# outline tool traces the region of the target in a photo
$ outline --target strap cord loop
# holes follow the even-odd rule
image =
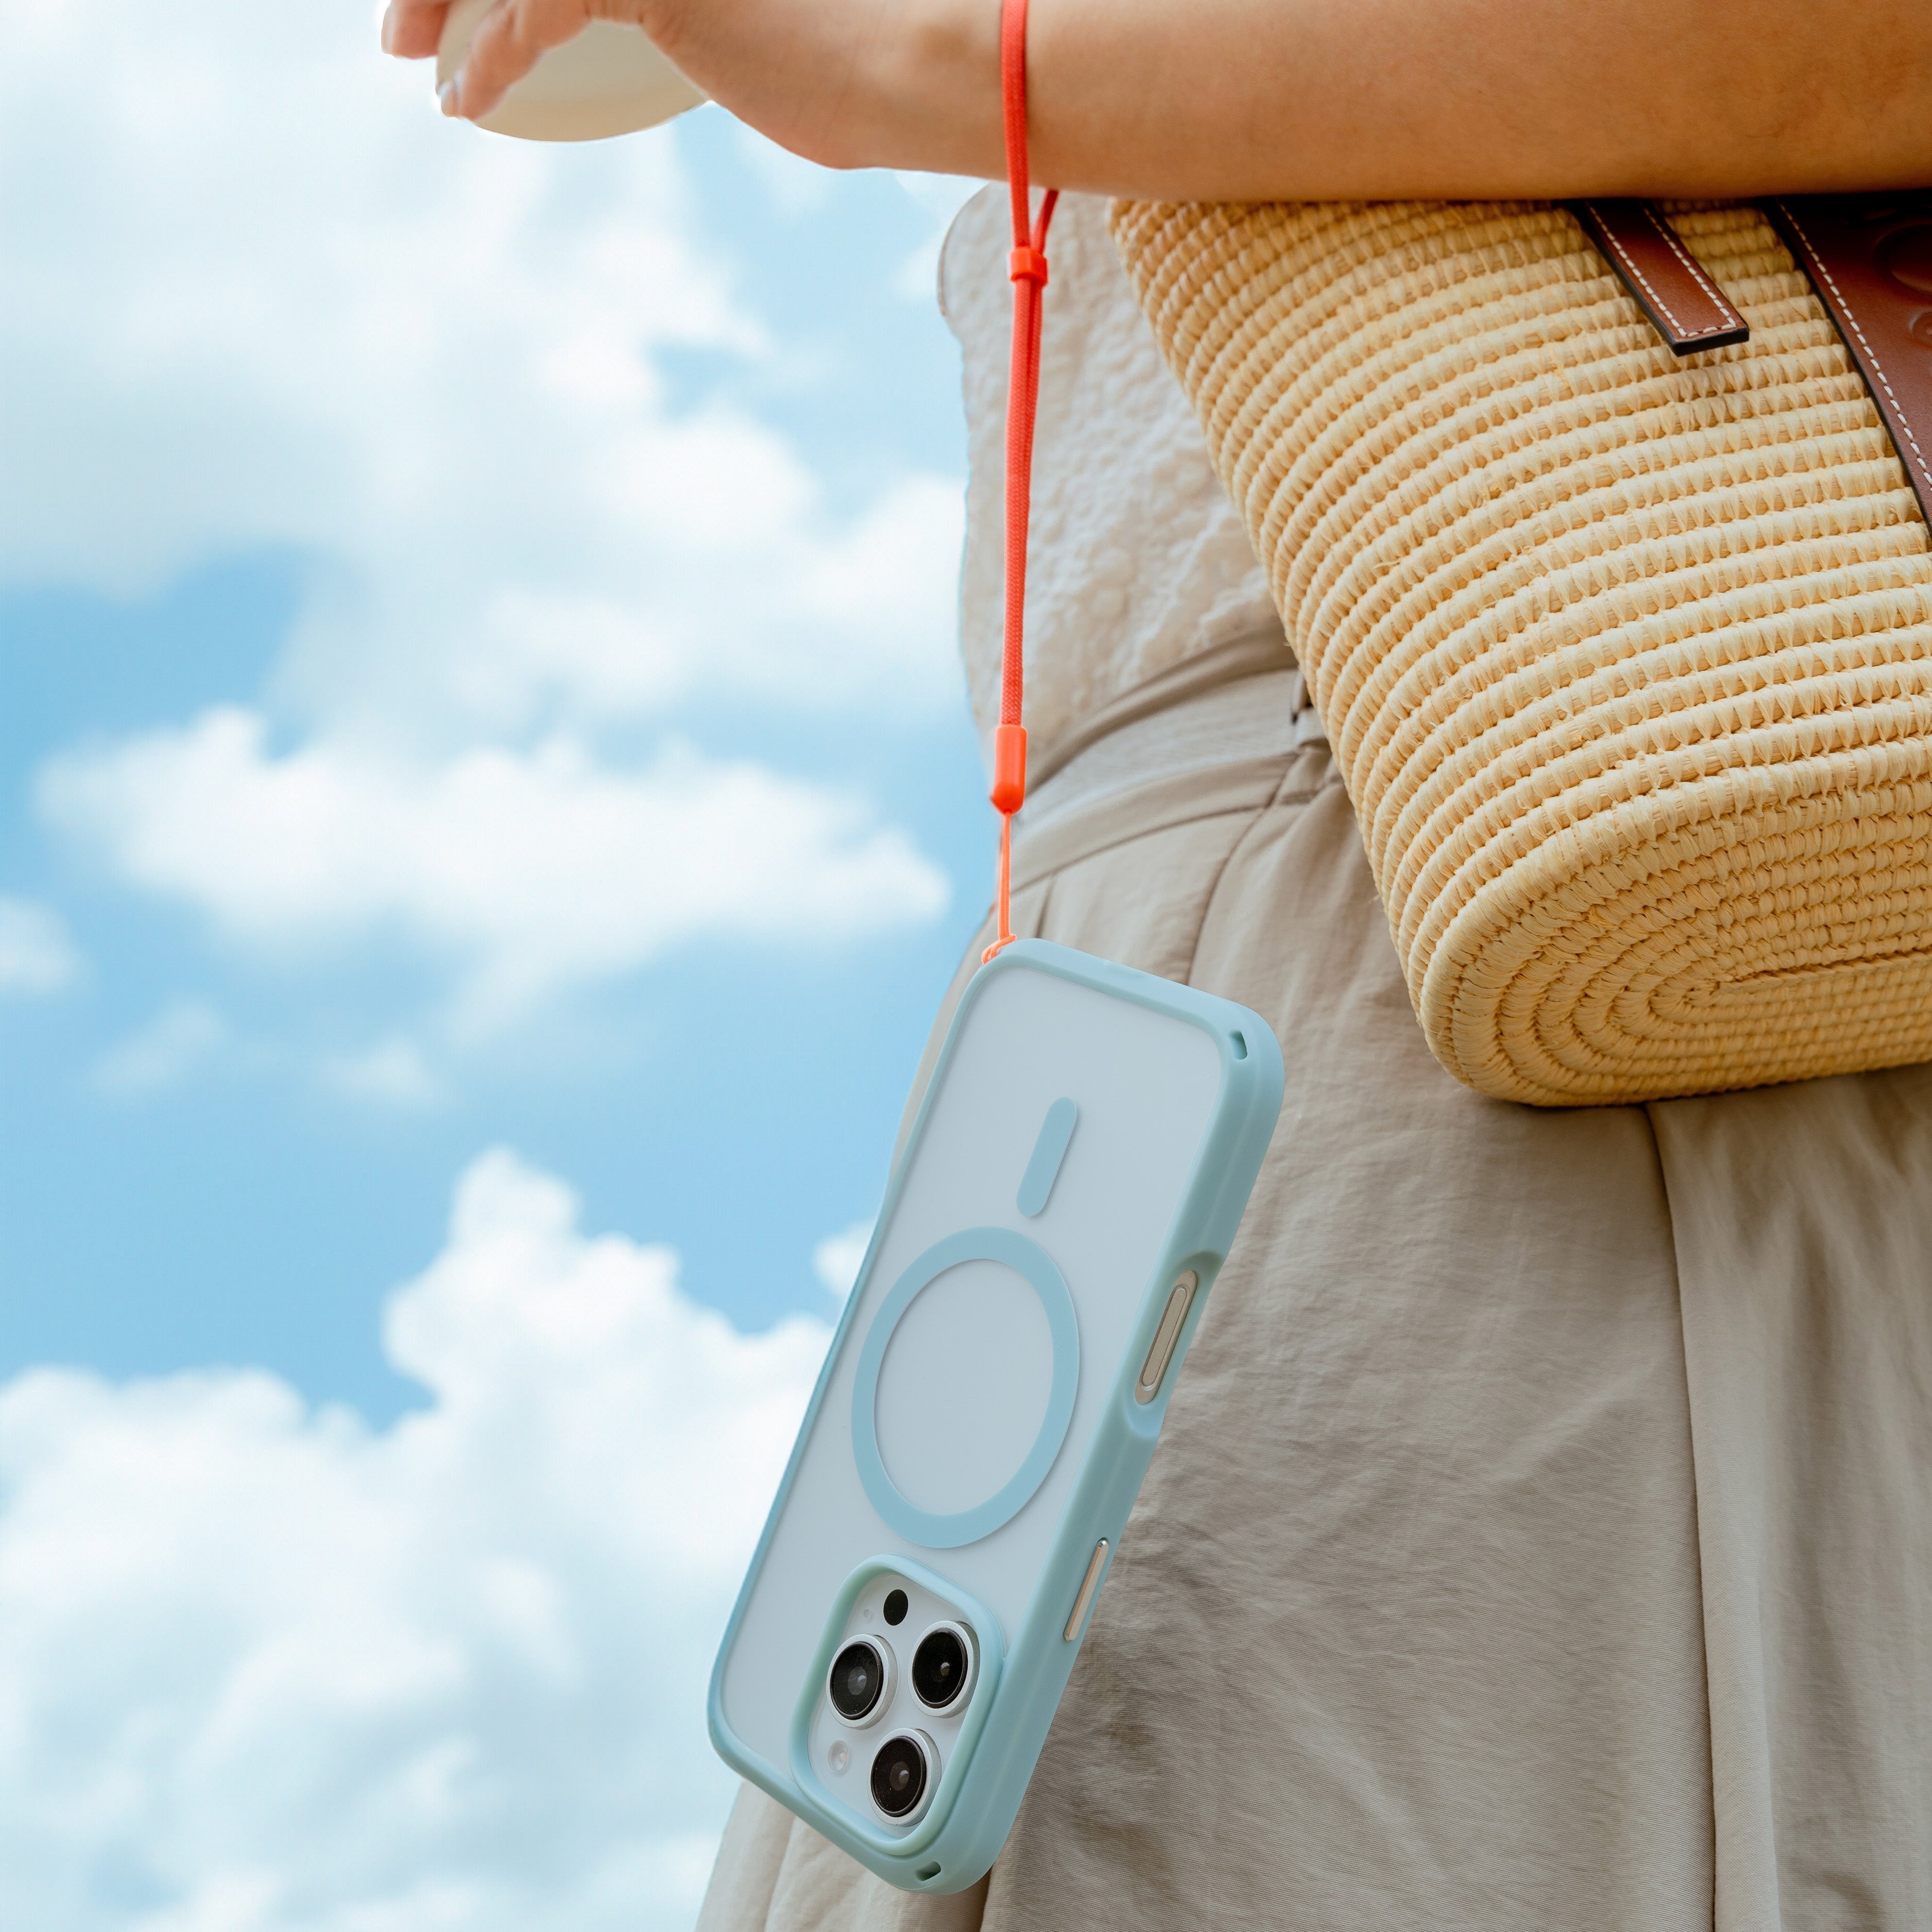
[[[1002,820],[995,898],[996,935],[982,958],[988,962],[1012,940],[1010,914],[1012,820],[1025,799],[1026,736],[1022,720],[1024,690],[1024,607],[1033,446],[1039,382],[1043,292],[1048,280],[1047,239],[1058,190],[1046,190],[1036,216],[1033,213],[1028,166],[1025,76],[1026,0],[1002,0],[1000,47],[1003,117],[1013,233],[1008,268],[1015,296],[1006,443],[1004,626],[999,723],[994,734],[994,774],[989,797]]]

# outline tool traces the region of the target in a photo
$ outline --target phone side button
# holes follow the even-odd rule
[[[1158,1393],[1167,1370],[1198,1283],[1198,1274],[1189,1269],[1177,1278],[1136,1385],[1136,1402],[1144,1406],[1151,1402]]]
[[[1090,1558],[1064,1632],[1064,1640],[1071,1643],[1078,1636],[1096,1595],[1105,1567],[1109,1544],[1104,1538],[1098,1542]]]

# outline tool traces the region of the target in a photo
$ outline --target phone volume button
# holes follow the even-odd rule
[[[1159,1393],[1198,1283],[1197,1274],[1191,1270],[1184,1272],[1174,1282],[1136,1384],[1135,1393],[1136,1402],[1144,1406],[1151,1402]]]
[[[1084,1576],[1082,1582],[1064,1630],[1064,1640],[1071,1643],[1078,1636],[1096,1595],[1105,1566],[1109,1545],[1104,1538],[1097,1543]]]

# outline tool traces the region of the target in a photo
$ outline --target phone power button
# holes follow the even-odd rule
[[[1151,1402],[1158,1394],[1174,1352],[1198,1285],[1197,1273],[1190,1269],[1177,1278],[1134,1389],[1136,1402],[1144,1406]]]

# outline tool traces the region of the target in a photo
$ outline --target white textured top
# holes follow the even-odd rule
[[[1126,278],[1107,230],[1104,198],[1070,194],[1061,198],[1049,239],[1028,595],[1026,718],[1032,763],[1049,759],[1058,740],[1114,697],[1186,658],[1240,637],[1282,633],[1262,568],[1210,463],[1199,422],[1165,363]],[[947,235],[940,266],[940,304],[962,349],[970,462],[968,526],[962,585],[961,643],[977,724],[986,746],[997,718],[1003,612],[1004,440],[1012,296],[1006,268],[1010,238],[1006,188],[995,184],[967,202]]]

